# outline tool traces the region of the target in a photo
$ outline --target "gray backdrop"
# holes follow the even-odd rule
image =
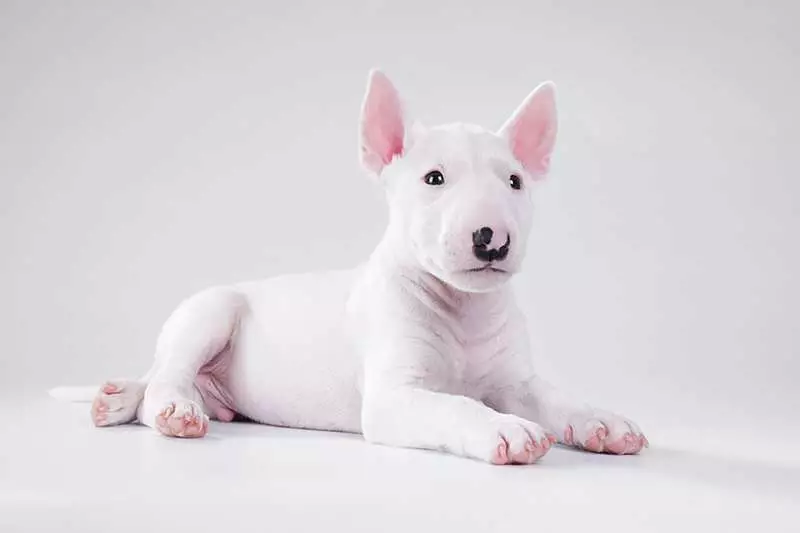
[[[459,120],[497,127],[537,83],[549,78],[558,83],[561,129],[552,178],[538,190],[536,221],[526,268],[515,283],[532,322],[538,362],[547,376],[590,399],[639,419],[644,427],[696,421],[714,426],[728,419],[752,428],[791,421],[798,403],[798,310],[800,259],[797,160],[800,39],[796,30],[797,3],[667,2],[404,2],[124,2],[120,1],[0,2],[0,381],[4,394],[38,393],[55,384],[91,384],[107,377],[139,375],[148,367],[159,326],[182,297],[209,285],[296,271],[348,266],[362,260],[376,243],[386,219],[380,191],[362,174],[357,161],[357,117],[369,67],[381,66],[395,82],[413,111],[430,123]]]

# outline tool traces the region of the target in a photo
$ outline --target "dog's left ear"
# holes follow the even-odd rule
[[[402,106],[399,95],[391,81],[380,70],[371,70],[367,90],[362,106],[359,127],[360,158],[363,166],[372,173],[379,175],[385,166],[389,164],[395,156],[402,155],[404,148],[405,129]]]
[[[550,165],[550,156],[555,144],[557,129],[557,118],[555,98],[555,85],[549,81],[541,84],[529,95],[500,129],[499,134],[507,139],[514,155],[522,164],[526,171],[536,178],[542,177],[548,172]]]

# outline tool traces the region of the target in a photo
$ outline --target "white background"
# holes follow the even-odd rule
[[[548,78],[557,84],[561,131],[550,178],[537,190],[535,222],[526,267],[515,282],[534,329],[537,362],[547,377],[596,403],[634,417],[649,434],[724,442],[790,443],[797,430],[800,366],[800,181],[798,177],[800,66],[799,8],[796,2],[387,2],[12,2],[0,1],[0,384],[6,397],[39,395],[55,384],[93,384],[112,376],[139,376],[149,366],[158,329],[179,300],[206,286],[288,272],[344,267],[363,260],[380,237],[386,218],[381,192],[360,170],[357,159],[357,117],[369,67],[380,67],[392,78],[414,114],[427,123],[464,121],[497,128],[535,85]]]

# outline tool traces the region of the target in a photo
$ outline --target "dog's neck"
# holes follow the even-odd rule
[[[370,264],[376,267],[380,276],[396,285],[409,297],[421,303],[439,317],[451,321],[457,321],[465,325],[479,323],[487,324],[496,323],[498,319],[504,319],[509,287],[503,286],[495,290],[477,293],[460,290],[443,281],[420,264],[401,232],[395,230],[390,226],[370,258]]]

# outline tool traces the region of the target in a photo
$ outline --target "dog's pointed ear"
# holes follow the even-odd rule
[[[369,75],[368,87],[362,105],[359,126],[360,159],[362,164],[369,172],[379,175],[385,166],[389,164],[393,158],[402,154],[404,149],[405,129],[402,105],[397,90],[385,74],[378,70],[372,70]]]
[[[500,129],[499,134],[507,139],[515,157],[534,178],[543,177],[548,172],[550,165],[550,157],[555,144],[557,129],[557,118],[555,96],[555,85],[549,81],[541,84],[535,89],[529,95]]]

